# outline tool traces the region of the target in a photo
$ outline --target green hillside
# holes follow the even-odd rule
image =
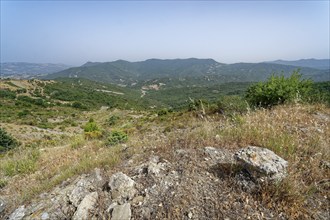
[[[112,62],[98,63],[89,62],[80,67],[71,68],[46,76],[45,79],[54,79],[62,77],[75,78],[85,78],[95,81],[104,82],[129,86],[142,85],[151,80],[160,80],[161,83],[165,83],[169,87],[181,87],[185,85],[189,86],[200,85],[212,85],[230,82],[256,82],[265,80],[274,73],[284,73],[286,76],[296,69],[296,66],[285,65],[270,63],[247,63],[225,64],[219,63],[211,59],[199,59],[191,58],[189,59],[177,59],[169,60],[151,59],[139,62],[131,62],[120,60]],[[309,78],[315,81],[329,81],[329,69],[325,70],[321,70],[307,67],[301,67],[301,73],[304,78]]]

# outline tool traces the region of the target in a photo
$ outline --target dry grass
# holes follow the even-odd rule
[[[222,147],[236,149],[250,145],[265,147],[270,149],[289,162],[288,177],[282,182],[276,185],[265,185],[253,196],[260,201],[267,207],[279,213],[283,212],[291,218],[298,219],[311,217],[315,211],[310,202],[315,200],[324,206],[330,197],[329,188],[330,168],[324,165],[330,163],[330,109],[323,105],[289,105],[285,106],[279,106],[269,110],[263,109],[250,112],[244,115],[233,115],[229,117],[221,116],[209,116],[203,119],[194,117],[191,113],[184,114],[180,116],[174,115],[162,120],[154,121],[152,132],[136,137],[135,143],[146,149],[151,149],[155,152],[170,160],[173,150],[181,148],[196,148],[208,146]],[[324,210],[330,207],[323,207]]]
[[[254,197],[265,205],[278,213],[284,212],[291,218],[307,218],[313,211],[309,201],[330,198],[329,190],[330,168],[323,165],[330,162],[329,148],[330,144],[330,109],[322,105],[294,105],[290,106],[279,106],[269,110],[258,110],[242,115],[223,116],[219,115],[213,115],[202,118],[197,117],[192,113],[175,113],[161,117],[143,112],[136,113],[127,111],[101,111],[93,113],[88,113],[84,116],[87,121],[91,116],[106,132],[115,129],[125,130],[128,134],[128,155],[140,154],[144,157],[149,157],[151,152],[171,160],[173,150],[184,148],[198,148],[207,146],[222,147],[236,149],[250,145],[262,146],[272,150],[282,157],[289,161],[289,175],[281,184],[264,186]],[[102,167],[108,169],[116,166],[123,157],[122,146],[109,147],[105,146],[104,140],[86,140],[79,135],[72,138],[65,144],[59,143],[54,146],[43,147],[42,141],[36,149],[23,149],[1,158],[0,175],[1,195],[11,198],[13,206],[32,199],[37,195],[50,189],[67,179],[98,167]],[[33,166],[25,172],[19,172],[9,176],[4,164],[13,163],[23,159],[29,159],[28,152],[38,151],[37,157],[33,157]],[[116,126],[107,127],[106,120],[113,114],[119,115],[120,119]]]

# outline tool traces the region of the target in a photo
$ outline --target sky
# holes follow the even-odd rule
[[[330,7],[329,0],[321,1],[183,1],[5,1],[1,0],[1,62],[17,62],[60,63],[72,65],[81,65],[88,61],[99,62],[113,61],[120,59],[131,61],[140,61],[152,58],[166,59],[183,58],[212,58],[219,62],[225,63],[246,62],[260,62],[280,59],[293,60],[310,58],[329,59],[329,29],[329,13]]]

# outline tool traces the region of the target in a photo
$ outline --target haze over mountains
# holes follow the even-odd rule
[[[211,85],[229,82],[253,82],[266,80],[273,73],[278,74],[282,73],[287,76],[291,74],[293,70],[300,68],[300,72],[305,78],[309,78],[315,81],[330,81],[330,59],[305,59],[294,61],[277,60],[268,62],[254,63],[240,63],[228,64],[220,63],[212,59],[202,59],[190,58],[188,59],[149,59],[145,61],[131,62],[123,60],[119,60],[111,62],[88,62],[81,66],[77,67],[71,67],[67,65],[59,64],[45,64],[17,62],[13,63],[1,63],[1,78],[21,78],[25,79],[34,78],[52,79],[61,78],[84,78],[96,81],[123,85],[127,86],[142,85],[147,81],[153,80],[157,79],[159,83],[175,86]]]
[[[271,61],[267,63],[272,63],[285,65],[289,65],[301,67],[308,67],[318,69],[325,69],[325,70],[330,68],[330,60],[328,59],[299,59],[301,60],[291,61],[281,60]]]
[[[10,78],[19,78],[26,79],[34,77],[38,77],[52,73],[58,72],[71,67],[71,66],[63,64],[41,63],[37,63],[17,62],[3,62],[5,63],[0,63],[0,76],[3,78],[7,77]]]
[[[99,62],[89,62],[79,67],[74,67],[55,73],[47,75],[45,79],[54,79],[63,77],[76,78],[84,78],[96,81],[120,84],[127,86],[138,84],[142,82],[157,79],[158,83],[173,84],[196,85],[207,85],[231,82],[253,82],[266,80],[273,73],[278,74],[282,73],[287,76],[291,74],[298,66],[278,64],[276,63],[244,63],[226,64],[217,62],[212,59],[201,59],[191,58],[189,59],[175,59],[169,60],[153,59],[137,62],[130,62],[122,60],[101,63]],[[316,66],[317,60],[306,62],[303,67],[299,66],[300,72],[305,78],[309,78],[315,81],[326,81],[330,80],[329,69],[318,69],[305,66]]]

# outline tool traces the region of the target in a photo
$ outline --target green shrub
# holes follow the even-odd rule
[[[71,106],[74,108],[85,110],[88,108],[85,106],[80,102],[74,101],[76,102],[73,102]]]
[[[84,131],[87,132],[99,131],[100,130],[97,124],[93,121],[89,121],[84,127]]]
[[[28,92],[27,91],[27,89],[23,88],[21,88],[15,91],[19,94]]]
[[[220,113],[226,114],[239,113],[244,113],[247,111],[248,107],[247,103],[246,102],[242,97],[234,95],[230,96],[222,96],[217,103],[217,107],[216,111]]]
[[[160,110],[157,112],[158,117],[159,116],[167,115],[169,112],[167,108],[164,108]]]
[[[119,117],[119,116],[112,115],[112,117],[111,115],[107,121],[110,126],[111,126],[115,125],[120,118]]]
[[[47,103],[42,99],[41,98],[37,98],[35,99],[28,96],[22,95],[23,96],[18,96],[17,100],[18,99],[20,101],[21,101],[32,104],[44,107],[47,107]]]
[[[8,181],[4,179],[0,179],[0,189],[6,186],[8,182]]]
[[[196,99],[196,100],[189,98],[188,111],[196,111],[200,110],[205,111],[205,107],[203,107],[208,105],[208,102],[204,100],[200,99]]]
[[[286,78],[282,75],[283,76],[272,76],[265,82],[260,82],[249,87],[246,93],[246,98],[250,104],[254,106],[263,107],[271,107],[279,104],[302,100],[307,98],[308,94],[311,89],[312,83],[310,80],[302,80],[298,70],[294,71],[290,77]]]
[[[16,93],[8,90],[0,90],[0,98],[4,98],[15,99],[16,97]]]
[[[121,143],[125,143],[128,139],[128,135],[124,132],[119,130],[115,130],[111,132],[108,138],[108,142],[107,144],[111,146],[114,145]]]
[[[309,96],[308,101],[312,103],[323,103],[328,105],[329,107],[330,105],[330,81],[326,81],[328,82],[318,82],[313,84],[313,88],[310,92]]]
[[[22,111],[18,112],[18,116],[21,117],[22,117],[26,116],[32,113],[28,110],[26,109],[25,109]]]
[[[85,138],[88,139],[96,139],[102,137],[102,133],[99,127],[93,119],[91,118],[87,124],[86,122],[86,125],[84,127]]]
[[[18,144],[18,142],[11,136],[2,128],[0,126],[0,152],[2,152],[13,148],[17,146]]]

